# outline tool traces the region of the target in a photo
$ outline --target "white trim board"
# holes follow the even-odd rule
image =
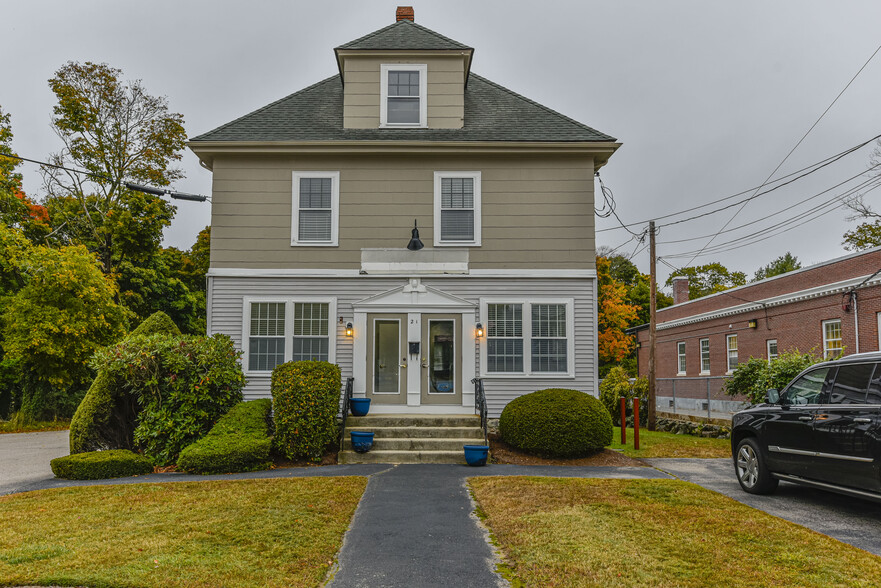
[[[332,278],[365,276],[370,277],[381,277],[400,278],[401,274],[363,273],[357,269],[350,269],[274,268],[209,268],[207,277],[272,278],[306,278],[325,277]],[[413,272],[410,276],[419,277],[444,278],[442,277],[459,278],[466,276],[485,278],[510,278],[527,279],[531,278],[584,279],[593,279],[597,277],[596,270],[590,269],[472,269],[466,273],[446,274]]]

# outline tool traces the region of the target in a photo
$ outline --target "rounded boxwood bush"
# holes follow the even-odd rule
[[[568,457],[583,455],[599,450],[612,442],[612,421],[609,413],[599,400],[583,392],[566,389],[546,389],[519,397],[508,404],[502,412],[499,423],[499,429],[502,439],[507,443],[524,451],[541,455]]]
[[[186,447],[180,454],[177,465],[179,470],[190,473],[211,474],[253,471],[269,468],[271,464],[269,459],[271,447],[270,415],[273,403],[268,398],[238,403],[214,425],[207,435],[200,440]]]
[[[278,366],[272,371],[271,384],[276,432],[275,443],[277,450],[290,459],[305,457],[316,463],[321,460],[325,447],[337,438],[336,417],[338,413],[341,391],[341,372],[339,366],[323,361],[300,361],[284,363]]]
[[[153,465],[148,458],[128,450],[109,450],[74,454],[54,459],[50,461],[51,468],[56,477],[65,479],[78,480],[96,480],[146,474],[153,472]]]

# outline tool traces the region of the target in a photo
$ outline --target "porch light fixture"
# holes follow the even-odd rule
[[[411,233],[411,239],[406,248],[411,251],[416,251],[421,250],[424,246],[423,242],[420,239],[416,219],[414,219],[414,227]]]
[[[748,323],[749,328],[757,328],[757,320],[755,319],[750,319]]]
[[[482,323],[478,323],[476,324],[476,328],[475,335],[476,333],[476,338],[482,338],[484,334],[484,331]]]
[[[345,334],[348,338],[353,336],[353,325],[351,322],[347,322],[345,328]]]

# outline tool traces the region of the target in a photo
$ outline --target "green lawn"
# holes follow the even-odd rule
[[[4,521],[0,541],[0,585],[38,584],[99,587],[320,586],[341,545],[342,538],[367,483],[364,477],[315,478],[118,485],[55,489],[0,497],[0,520]]]
[[[633,450],[634,440],[633,428],[626,429],[627,442],[626,446],[620,444],[620,427],[614,427],[613,438],[611,449],[621,450],[627,456],[637,458],[683,458],[687,457],[704,458],[712,458],[731,457],[730,440],[724,439],[705,438],[689,435],[681,435],[664,432],[653,432],[640,427],[640,450]]]
[[[59,419],[51,421],[39,421],[27,423],[21,423],[17,419],[6,421],[0,420],[0,434],[9,433],[20,433],[65,430],[69,429],[70,425],[70,419]]]
[[[515,586],[571,587],[596,586],[762,587],[769,586],[877,586],[881,573],[881,558],[688,483],[672,480],[620,480],[482,477],[469,482],[479,510],[506,559],[501,567]]]

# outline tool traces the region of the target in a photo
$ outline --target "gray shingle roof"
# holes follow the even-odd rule
[[[434,141],[599,142],[616,141],[613,137],[600,132],[524,97],[504,87],[472,73],[464,94],[465,121],[462,129],[343,129],[343,87],[340,77],[336,75],[281,99],[220,127],[191,139],[191,141],[244,141],[269,142],[284,141],[417,140]]]
[[[402,20],[340,46],[335,49],[356,50],[470,50],[472,48],[415,23],[409,20]]]

